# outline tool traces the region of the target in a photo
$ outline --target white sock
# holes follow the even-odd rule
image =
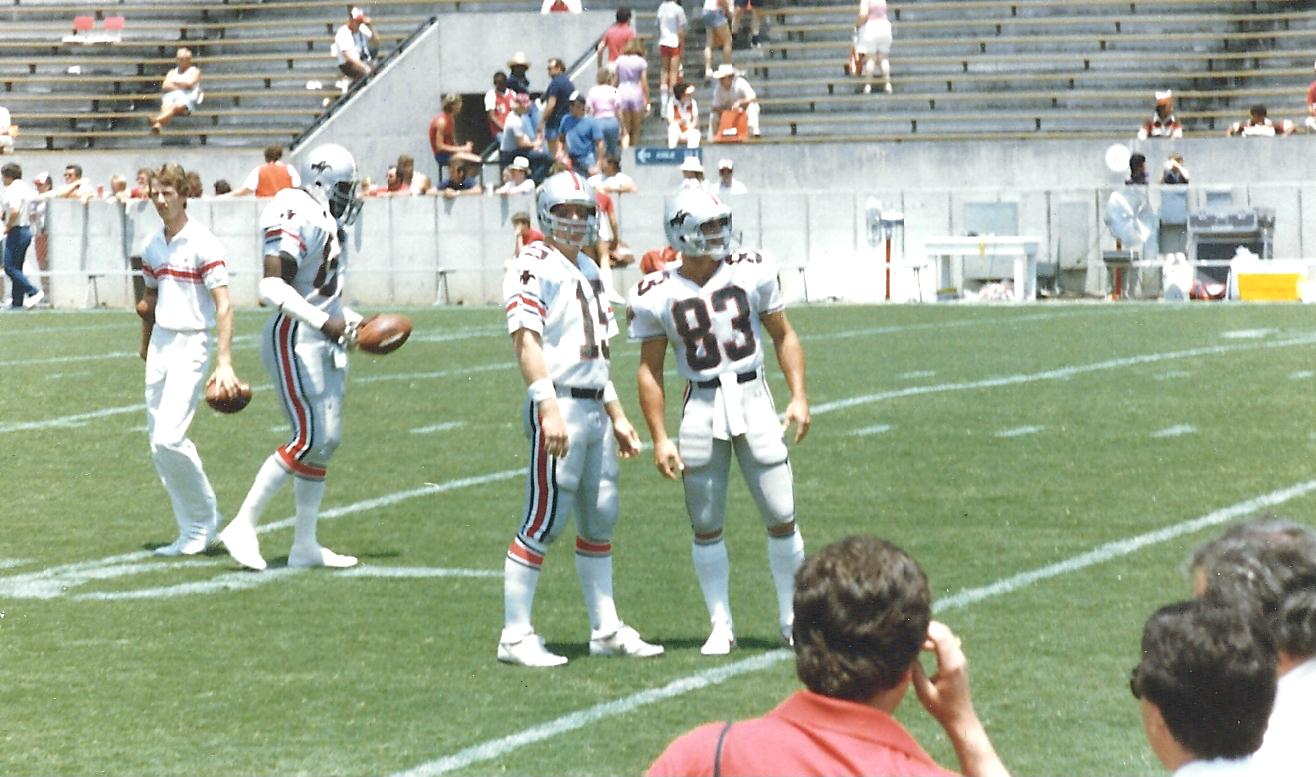
[[[704,544],[697,542],[692,543],[691,555],[699,583],[704,596],[711,622],[715,625],[722,624],[730,627],[732,623],[731,611],[729,599],[729,561],[724,540],[720,538],[714,543]]]
[[[531,611],[540,570],[507,558],[504,564],[504,594],[505,622],[502,639],[506,641],[518,639],[533,630],[531,623]]]
[[[317,540],[317,529],[318,515],[325,491],[325,480],[315,480],[304,478],[295,478],[294,485],[296,508],[293,547],[310,549],[319,547]]]
[[[252,485],[232,523],[254,528],[258,520],[274,496],[292,476],[281,464],[276,454],[272,454],[263,463]]]
[[[613,596],[612,573],[612,555],[587,555],[578,552],[575,557],[575,563],[588,615],[592,633],[607,634],[615,631],[619,623]]]
[[[776,590],[779,608],[779,624],[784,628],[793,625],[793,601],[795,573],[804,561],[804,544],[800,533],[797,529],[788,536],[778,537],[769,535],[767,545],[769,563]]]

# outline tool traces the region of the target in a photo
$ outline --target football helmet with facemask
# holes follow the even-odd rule
[[[347,226],[354,222],[363,203],[357,195],[359,183],[355,159],[348,150],[338,144],[324,144],[310,151],[306,158],[306,170],[303,176],[304,188],[327,203],[331,213],[341,226]]]
[[[578,249],[596,244],[598,231],[598,219],[595,192],[582,176],[570,171],[565,171],[549,176],[539,188],[536,195],[536,205],[539,226],[543,233],[555,242]],[[584,206],[588,215],[583,219],[569,217],[559,206],[576,205]]]
[[[684,189],[666,199],[664,215],[664,227],[669,244],[684,255],[721,257],[731,252],[734,240],[730,207],[712,193],[695,189]]]

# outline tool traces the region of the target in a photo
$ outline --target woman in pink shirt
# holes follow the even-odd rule
[[[597,70],[596,83],[589,91],[586,100],[587,110],[603,131],[606,156],[620,156],[620,126],[618,116],[620,105],[618,90],[612,83],[612,75],[609,68],[603,67]]]
[[[876,66],[881,68],[884,85],[884,91],[889,94],[893,91],[890,76],[889,54],[892,41],[892,27],[888,17],[887,0],[860,0],[856,22],[854,47],[861,60],[861,71],[865,79],[864,93],[870,93],[872,88],[871,80]]]
[[[646,74],[647,62],[644,57],[644,46],[638,38],[629,42],[620,57],[614,63],[618,81],[618,92],[620,101],[623,148],[638,144],[640,137],[642,121],[648,110],[649,97]]]

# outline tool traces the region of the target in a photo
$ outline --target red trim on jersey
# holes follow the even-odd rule
[[[194,283],[201,283],[203,280],[202,274],[195,271],[177,268],[166,265],[156,270],[152,276],[155,278],[168,277],[176,279],[180,281]]]
[[[591,555],[606,555],[612,553],[612,546],[610,542],[600,544],[590,543],[583,538],[578,536],[576,540],[576,550]]]
[[[202,266],[200,270],[201,275],[206,275],[216,268],[220,268],[225,266],[224,260],[216,260],[218,261],[211,262]]]
[[[517,540],[515,539],[509,544],[508,551],[508,556],[535,568],[541,567],[545,557],[532,551]]]
[[[523,293],[514,298],[507,304],[506,311],[509,312],[518,306],[523,307],[528,307],[542,317],[547,317],[547,309],[542,303]]]
[[[299,234],[292,231],[277,227],[266,229],[265,236],[266,240],[282,235],[286,235],[291,237],[297,242],[303,253],[306,251],[306,244]]]

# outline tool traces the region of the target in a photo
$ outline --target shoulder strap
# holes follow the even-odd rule
[[[721,777],[722,758],[724,749],[725,741],[729,731],[733,724],[733,721],[728,721],[720,731],[716,746],[713,773],[713,777]]]

